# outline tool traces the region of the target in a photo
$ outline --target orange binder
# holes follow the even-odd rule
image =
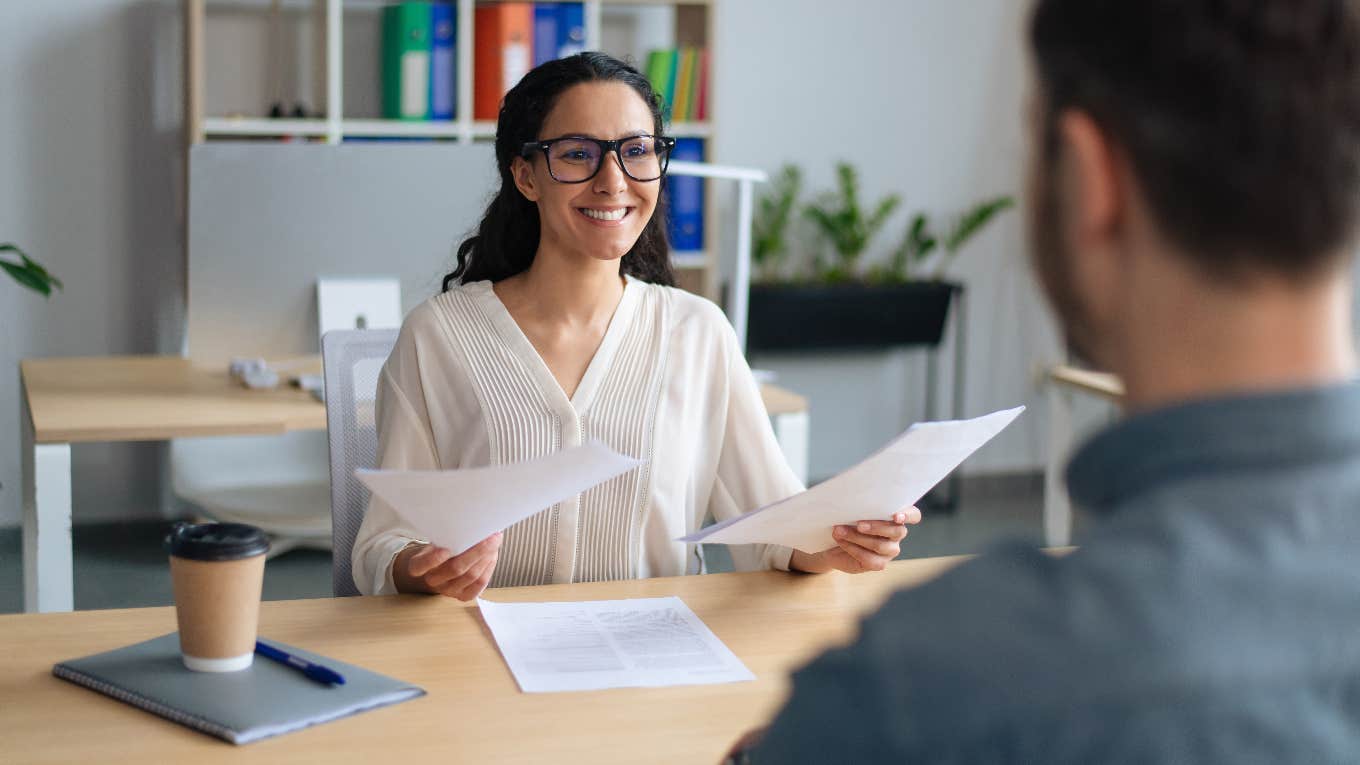
[[[531,69],[534,8],[530,2],[503,2],[476,6],[475,11],[474,71],[474,119],[496,121],[500,106],[504,94]]]

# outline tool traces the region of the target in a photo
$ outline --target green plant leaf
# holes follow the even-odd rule
[[[51,285],[47,279],[24,265],[5,262],[0,262],[0,266],[17,282],[21,285],[36,291],[45,296],[50,296],[51,290]]]
[[[927,227],[928,223],[925,214],[921,212],[913,222],[909,236],[913,246],[913,261],[920,262],[929,256],[938,246],[938,241],[936,237],[928,232]]]
[[[894,212],[901,202],[900,196],[893,194],[882,199],[866,222],[865,229],[867,234],[871,236],[881,228],[889,216]]]
[[[939,262],[932,276],[935,280],[942,279],[949,264],[963,246],[996,216],[1014,205],[1014,199],[1009,196],[999,196],[976,204],[960,216],[952,231],[946,236],[943,244],[946,254]]]
[[[1014,199],[1009,196],[1001,196],[996,198],[979,203],[962,215],[952,232],[947,237],[945,243],[945,249],[951,253],[958,251],[963,245],[983,228],[998,214],[1014,205]]]
[[[875,234],[885,223],[900,202],[900,196],[889,195],[876,204],[872,213],[866,216],[860,205],[858,172],[847,161],[836,164],[837,190],[822,195],[804,210],[805,216],[813,222],[831,245],[839,260],[836,276],[852,280],[856,274],[856,264]]]
[[[796,165],[786,164],[772,182],[768,193],[760,197],[753,223],[753,260],[766,269],[772,269],[787,252],[786,239],[787,226],[802,183],[801,171]]]
[[[0,267],[21,285],[38,292],[46,297],[50,297],[53,286],[59,289],[63,288],[62,282],[50,273],[42,266],[33,260],[16,245],[12,243],[0,243],[0,253],[9,252],[17,254],[21,262],[17,264],[0,260]]]

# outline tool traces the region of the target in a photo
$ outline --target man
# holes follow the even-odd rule
[[[1071,497],[1101,523],[1071,556],[1054,557],[1020,545],[998,549],[921,588],[899,593],[865,623],[856,644],[823,656],[795,675],[792,697],[748,755],[751,762],[1360,762],[1360,396],[1351,331],[1350,253],[1355,249],[1360,195],[1360,4],[1352,0],[1038,0],[1031,31],[1035,71],[1032,245],[1035,266],[1074,351],[1124,379],[1127,418],[1084,444],[1067,469]]]

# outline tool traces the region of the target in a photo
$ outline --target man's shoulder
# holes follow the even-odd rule
[[[1052,552],[1018,542],[1002,544],[921,586],[897,593],[864,622],[861,640],[855,649],[866,651],[868,660],[903,665],[908,684],[945,717],[973,704],[978,694],[985,694],[990,710],[1042,706],[1047,699],[1059,704],[1081,693],[1078,684],[1093,682],[1102,670],[1092,674],[1083,670],[1114,667],[1148,648],[1144,639],[1160,616],[1139,600],[1154,590],[1166,589],[1159,583],[1142,580],[1148,567],[1156,565],[1157,550],[1142,550],[1151,560],[1108,549]]]

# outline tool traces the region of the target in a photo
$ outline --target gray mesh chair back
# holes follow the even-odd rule
[[[369,491],[355,476],[355,469],[375,467],[377,444],[375,401],[379,373],[396,342],[398,329],[377,330],[335,330],[327,332],[322,339],[322,349],[329,449],[333,553],[333,591],[335,596],[359,595],[351,574],[351,551],[369,500]]]

